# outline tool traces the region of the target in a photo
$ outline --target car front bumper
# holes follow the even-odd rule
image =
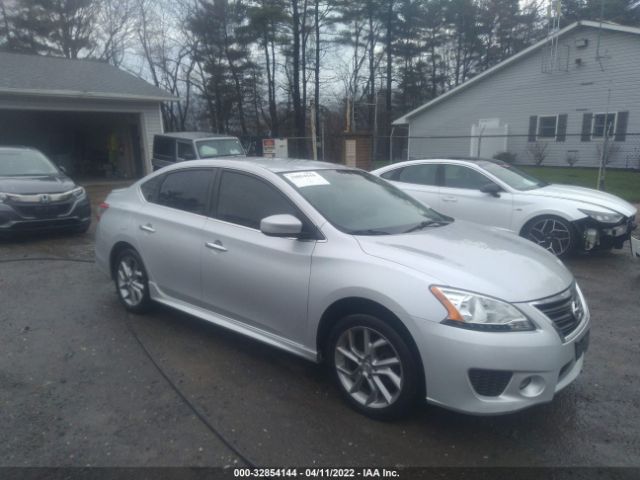
[[[588,217],[575,222],[574,225],[579,234],[579,247],[587,251],[614,248],[622,248],[625,242],[631,237],[631,233],[635,230],[637,226],[635,216],[625,218],[617,224],[613,225],[600,223]]]
[[[537,330],[526,332],[482,332],[463,329],[414,317],[414,321],[423,331],[418,345],[424,366],[427,398],[428,402],[459,412],[477,415],[494,415],[508,413],[551,401],[555,394],[575,380],[582,370],[585,351],[589,342],[590,315],[588,311],[576,329],[564,341],[556,331],[551,321],[530,304],[517,304],[538,326]],[[484,395],[477,391],[493,386],[497,377],[502,377],[503,386],[499,385],[498,394]],[[484,372],[486,379],[481,378],[473,377],[476,372]],[[497,375],[493,381],[491,375]]]
[[[640,235],[637,236],[631,235],[630,240],[631,250],[632,256],[635,260],[636,259],[640,260]]]
[[[0,203],[0,233],[4,235],[25,232],[61,230],[73,230],[85,228],[91,223],[91,208],[89,199],[86,195],[84,198],[76,199],[71,201],[44,205]]]

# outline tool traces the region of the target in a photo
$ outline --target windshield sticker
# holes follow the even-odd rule
[[[296,172],[285,174],[284,175],[287,179],[293,183],[296,187],[301,188],[310,186],[325,185],[331,184],[323,177],[315,171],[304,171],[302,172]]]

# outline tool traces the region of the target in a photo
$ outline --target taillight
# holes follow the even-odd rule
[[[109,204],[105,202],[103,202],[98,206],[97,215],[97,221],[99,222],[102,216],[106,211],[109,207]]]

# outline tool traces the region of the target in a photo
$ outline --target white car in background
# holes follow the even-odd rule
[[[534,242],[560,257],[564,256],[574,250],[588,251],[598,249],[621,248],[636,227],[636,207],[613,195],[592,189],[574,186],[546,183],[506,163],[494,160],[477,159],[447,158],[406,161],[390,165],[370,172],[387,180],[435,210],[452,217],[512,231]]]

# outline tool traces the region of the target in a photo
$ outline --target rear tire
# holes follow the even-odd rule
[[[577,239],[577,234],[573,225],[566,220],[560,217],[549,215],[545,215],[530,220],[522,229],[520,235],[544,248],[559,258],[564,258],[573,252],[575,248]]]
[[[408,344],[392,326],[376,317],[366,314],[351,314],[338,321],[329,334],[326,350],[326,356],[333,376],[344,398],[354,409],[367,416],[376,419],[392,419],[409,415],[415,406],[418,397],[420,368]]]
[[[126,248],[119,253],[116,259],[114,270],[114,280],[118,297],[120,301],[128,311],[138,314],[147,312],[150,308],[152,304],[149,293],[148,277],[142,260],[137,252],[131,248]]]

